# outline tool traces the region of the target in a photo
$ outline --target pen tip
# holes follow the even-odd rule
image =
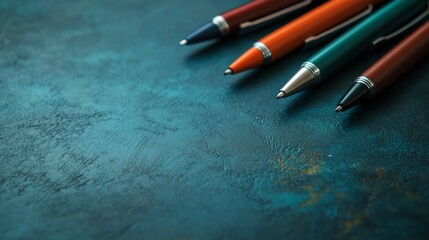
[[[284,97],[285,95],[285,93],[281,91],[281,93],[280,91],[276,97],[276,99],[279,99]]]
[[[183,46],[187,44],[187,40],[185,39],[182,40],[178,43],[182,46]]]
[[[226,71],[225,69],[224,75],[232,75],[233,73],[231,69],[229,67]]]
[[[338,107],[337,105],[337,109],[336,107],[335,112],[341,112],[343,109],[343,107],[339,105]]]

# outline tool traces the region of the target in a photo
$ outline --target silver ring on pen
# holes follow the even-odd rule
[[[361,76],[362,77],[358,77],[355,82],[363,84],[369,89],[371,97],[375,96],[376,94],[376,86],[374,84],[369,78]]]
[[[305,68],[309,70],[312,74],[314,76],[314,80],[318,82],[321,78],[321,72],[319,68],[314,64],[310,62],[304,62],[301,67],[301,68]]]
[[[221,36],[227,36],[229,33],[229,26],[226,20],[221,16],[217,16],[212,19],[212,23],[216,25],[219,29],[221,34]]]
[[[257,42],[253,44],[253,48],[254,47],[261,51],[262,54],[264,59],[264,65],[269,64],[271,62],[271,58],[272,54],[271,52],[266,45],[260,42]]]

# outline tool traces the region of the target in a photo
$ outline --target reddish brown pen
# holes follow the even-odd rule
[[[223,13],[213,18],[210,22],[205,24],[190,34],[181,41],[179,45],[185,45],[228,36],[235,36],[242,32],[247,31],[265,24],[282,17],[287,14],[303,8],[315,2],[322,2],[325,0],[255,0]]]
[[[356,80],[349,90],[345,94],[339,102],[335,112],[344,111],[374,96],[382,91],[409,71],[422,59],[429,55],[429,20],[396,46],[361,75]]]

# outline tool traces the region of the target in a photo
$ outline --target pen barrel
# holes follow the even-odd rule
[[[233,9],[228,11],[221,14],[224,19],[228,22],[229,28],[229,35],[238,35],[240,31],[240,25],[246,22],[253,21],[274,13],[303,1],[304,0],[258,0],[256,1],[252,1]]]
[[[371,46],[373,41],[379,37],[392,32],[409,22],[412,18],[425,9],[427,2],[420,0],[396,0],[389,3],[379,10],[371,15],[356,26],[342,35],[307,61],[314,64],[321,70],[322,81],[343,67],[348,64],[362,53],[368,50]]]
[[[429,22],[427,22],[406,38],[397,45],[390,51],[367,70],[362,75],[370,79],[376,87],[376,92],[379,93],[392,83],[397,80],[406,73],[421,60],[425,57],[429,55]]]
[[[329,1],[312,10],[261,39],[260,42],[264,43],[270,50],[272,54],[271,62],[279,59],[288,53],[305,45],[305,40],[313,36],[316,36],[336,26],[358,14],[368,8],[372,1],[368,0],[351,1],[349,0],[336,0],[332,1]]]

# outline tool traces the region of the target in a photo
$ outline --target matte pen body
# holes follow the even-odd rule
[[[293,51],[305,45],[306,40],[327,31],[348,20],[364,12],[369,9],[368,14],[372,9],[371,5],[380,3],[384,0],[330,0],[289,23],[261,39],[251,48],[243,54],[228,67],[227,73],[235,74],[273,62]]]
[[[276,98],[288,97],[310,86],[313,86],[321,81],[326,79],[334,73],[351,62],[362,53],[370,48],[376,39],[392,32],[403,26],[427,7],[427,0],[394,0],[383,7],[342,35],[305,62],[301,67],[297,74],[294,75],[292,79],[288,81],[280,91]]]
[[[354,106],[375,96],[408,72],[421,60],[429,55],[429,21],[428,21],[396,46],[361,75],[344,95],[338,104],[336,111],[344,111]]]
[[[241,25],[247,22],[251,22],[275,13],[291,6],[301,3],[302,6],[308,5],[315,0],[255,0],[257,1],[252,1],[221,14],[215,17],[209,22],[205,24],[184,38],[180,43],[182,45],[186,45],[219,38],[226,36],[234,36],[239,34],[241,29]]]

